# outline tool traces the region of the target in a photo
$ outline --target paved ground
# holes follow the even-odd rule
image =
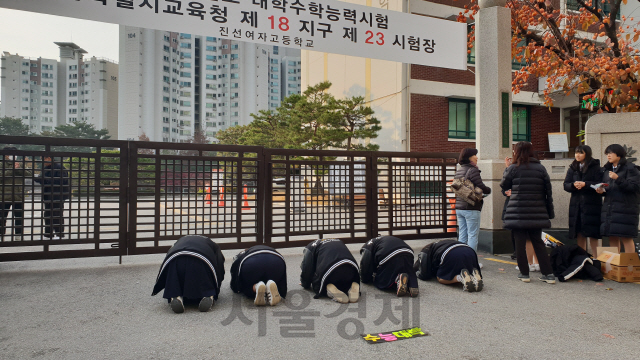
[[[420,296],[416,301],[389,296],[367,285],[363,286],[365,301],[343,308],[327,299],[313,299],[310,292],[300,291],[298,283],[301,248],[282,250],[287,260],[290,294],[285,304],[256,310],[251,301],[231,292],[228,271],[234,251],[225,251],[227,272],[221,296],[210,313],[200,313],[194,305],[181,315],[174,314],[160,295],[151,298],[151,290],[163,255],[125,257],[121,266],[116,258],[50,260],[0,264],[0,297],[3,307],[0,317],[0,359],[164,359],[183,358],[206,359],[266,358],[303,359],[340,358],[528,359],[640,359],[640,284],[619,284],[608,280],[602,283],[573,281],[551,285],[536,281],[528,284],[517,281],[514,266],[488,259],[511,260],[483,253],[485,288],[481,293],[463,293],[460,286],[446,286],[431,282],[420,282]],[[363,329],[368,333],[400,329],[418,322],[431,336],[382,344],[370,345],[359,339],[347,339],[356,331]],[[426,241],[410,241],[416,250]],[[357,246],[351,246],[357,260]],[[308,337],[290,337],[303,333]],[[233,312],[240,317],[228,318]]]

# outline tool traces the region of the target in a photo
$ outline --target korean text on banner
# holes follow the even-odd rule
[[[186,33],[264,44],[386,60],[445,68],[466,70],[467,57],[467,25],[462,23],[386,10],[333,0],[312,1],[302,0],[109,0],[0,0],[0,7],[152,29]]]

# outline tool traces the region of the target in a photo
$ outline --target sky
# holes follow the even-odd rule
[[[59,59],[59,49],[53,42],[74,42],[89,53],[85,57],[96,56],[118,61],[118,25],[28,12],[0,8],[0,51],[7,51],[13,54],[17,53],[23,56],[34,58],[41,57],[51,59]]]

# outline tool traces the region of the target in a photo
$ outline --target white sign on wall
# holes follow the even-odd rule
[[[550,152],[568,152],[568,141],[566,132],[558,132],[556,133],[548,133],[548,136]]]
[[[306,0],[201,0],[197,1],[181,0],[0,0],[0,7],[161,30],[187,33],[271,45],[371,58],[438,67],[465,70],[467,59],[467,27],[464,23],[385,10],[333,0],[310,1]]]

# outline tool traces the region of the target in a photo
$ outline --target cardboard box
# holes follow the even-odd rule
[[[617,282],[640,282],[640,259],[637,253],[618,253],[618,249],[614,247],[598,247],[597,251],[598,255],[597,260],[601,261],[601,269],[604,278],[616,281]]]

